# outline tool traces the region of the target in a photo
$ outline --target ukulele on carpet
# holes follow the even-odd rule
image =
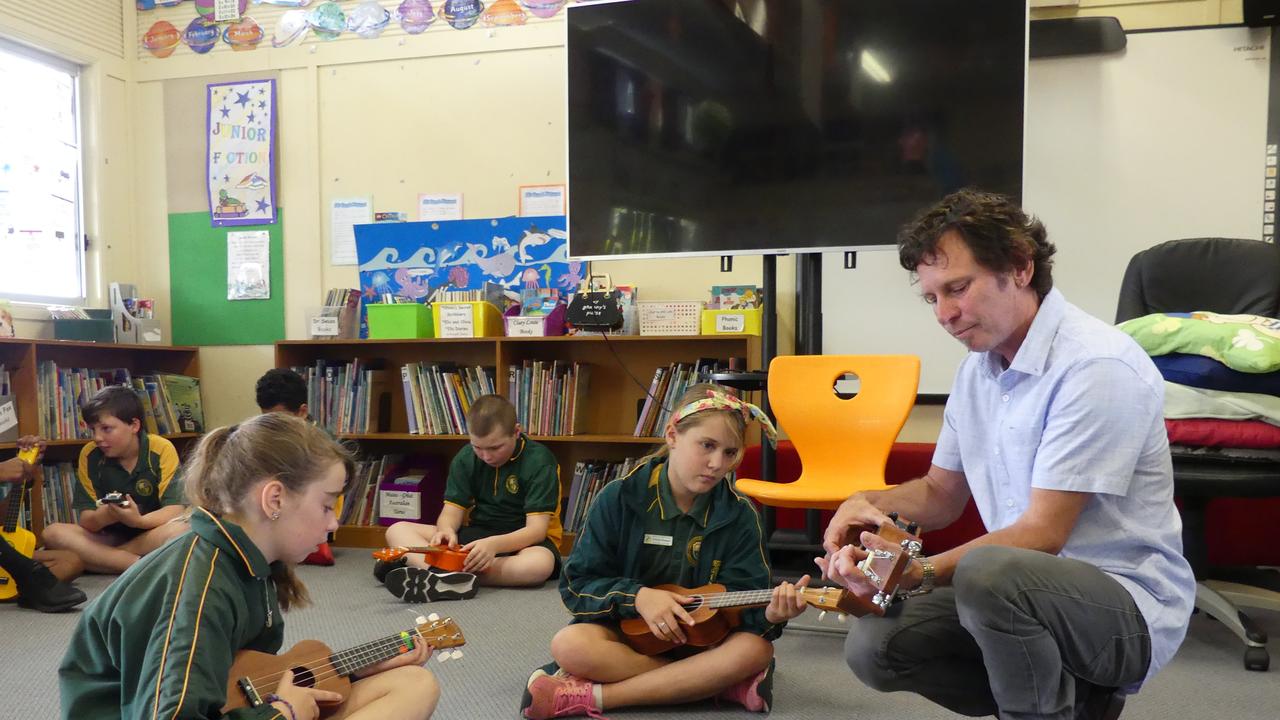
[[[19,525],[23,504],[27,491],[27,483],[21,483],[12,488],[6,502],[7,507],[3,517],[3,525],[0,525],[0,536],[28,559],[32,557],[36,546],[36,537],[31,531]],[[18,596],[19,590],[16,583],[6,570],[0,569],[0,601],[10,600]]]
[[[391,562],[399,559],[406,554],[417,553],[425,555],[427,564],[445,571],[462,571],[468,551],[456,550],[444,545],[429,545],[425,546],[384,548],[373,552],[373,557],[378,560],[386,562]]]
[[[351,691],[351,676],[364,669],[410,651],[419,643],[426,643],[436,650],[455,648],[466,643],[459,628],[451,618],[441,619],[434,613],[426,618],[418,617],[414,628],[335,653],[320,641],[304,640],[295,645],[287,652],[279,655],[247,650],[237,653],[229,674],[226,705],[221,710],[225,713],[237,708],[256,707],[266,704],[265,697],[274,692],[285,671],[293,670],[293,686],[312,688],[336,692],[346,699]],[[461,658],[461,650],[436,654],[438,661]],[[339,703],[319,702],[322,716],[336,709]]]
[[[801,588],[797,592],[807,604],[825,613],[831,611],[859,617],[871,613],[882,616],[896,593],[897,585],[906,566],[923,549],[914,524],[900,525],[895,514],[891,514],[892,523],[883,523],[876,534],[896,544],[893,550],[874,550],[858,566],[878,591],[871,599],[834,587]],[[726,592],[724,585],[712,584],[691,590],[670,584],[656,587],[694,598],[694,602],[683,607],[695,621],[692,626],[681,623],[687,639],[686,645],[704,647],[716,644],[740,623],[740,609],[769,605],[773,591],[768,589]],[[653,655],[675,648],[677,644],[652,634],[644,618],[631,618],[620,622],[620,630],[625,642],[641,654]]]

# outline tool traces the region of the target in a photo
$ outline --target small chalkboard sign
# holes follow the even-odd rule
[[[607,285],[603,288],[590,285],[588,280],[580,291],[572,295],[566,313],[565,319],[567,323],[579,329],[590,330],[614,330],[622,327],[621,293],[606,280]]]

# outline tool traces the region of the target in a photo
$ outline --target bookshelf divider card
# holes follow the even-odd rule
[[[690,336],[588,336],[446,338],[362,341],[284,341],[276,343],[276,366],[296,368],[310,380],[311,406],[324,408],[324,424],[344,439],[358,444],[362,462],[348,491],[335,540],[337,545],[380,547],[385,543],[380,517],[395,517],[378,508],[379,486],[391,487],[397,477],[416,473],[392,471],[414,455],[428,455],[446,463],[467,442],[465,414],[479,395],[494,393],[510,399],[517,408],[518,420],[530,437],[546,444],[560,462],[562,517],[580,527],[592,498],[607,481],[625,474],[627,465],[650,451],[676,397],[692,383],[702,381],[731,358],[759,358],[759,337],[746,335]],[[375,415],[360,392],[360,373],[366,368],[384,372],[382,421],[365,425],[341,420]],[[442,483],[421,483],[424,522],[434,522]],[[649,400],[650,386],[658,373],[668,377],[656,402]],[[572,543],[573,530],[566,521],[566,552]],[[648,399],[649,415],[640,415]]]
[[[0,362],[8,376],[8,389],[16,410],[18,435],[41,435],[49,441],[30,499],[30,528],[39,536],[48,522],[76,521],[70,505],[78,453],[92,437],[79,418],[79,405],[99,389],[110,384],[128,384],[139,396],[144,406],[144,424],[148,432],[164,435],[174,442],[181,456],[204,430],[203,405],[200,395],[198,349],[191,347],[147,346],[52,340],[1,339]],[[0,442],[0,448],[14,448],[15,442]]]

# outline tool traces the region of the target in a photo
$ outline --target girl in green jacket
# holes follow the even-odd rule
[[[732,489],[732,472],[740,462],[746,424],[758,418],[771,441],[775,431],[761,410],[713,385],[701,384],[690,388],[675,404],[662,447],[626,477],[604,486],[591,506],[585,527],[563,569],[559,589],[574,622],[557,633],[550,645],[554,661],[531,674],[521,707],[525,718],[546,718],[579,715],[598,716],[604,709],[646,704],[675,704],[717,697],[766,713],[772,698],[773,644],[784,623],[807,607],[797,591],[808,583],[807,575],[796,585],[784,583],[762,594],[769,606],[741,611],[741,621],[721,642],[703,650],[686,644],[694,621],[686,607],[692,598],[656,586],[670,584],[692,588],[715,582],[733,591],[768,589],[770,578],[760,521],[752,502]],[[626,642],[618,622],[640,618],[653,637],[674,645],[672,650],[654,655],[640,653]]]
[[[314,425],[282,413],[271,413],[211,432],[202,439],[185,475],[186,492],[193,508],[190,531],[135,563],[83,612],[59,671],[62,717],[83,720],[200,719],[315,720],[320,713],[316,702],[342,700],[338,694],[294,685],[288,670],[262,705],[223,712],[230,668],[238,650],[278,653],[284,640],[280,611],[309,603],[306,591],[291,570],[338,527],[334,509],[354,466],[350,454]],[[424,644],[407,643],[404,654],[359,673],[338,716],[347,719],[420,720],[430,717],[440,693],[433,675],[421,666],[430,652]]]

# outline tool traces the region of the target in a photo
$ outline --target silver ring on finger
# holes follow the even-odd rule
[[[661,621],[658,625],[659,628],[663,628],[663,629],[667,628],[667,623]]]

